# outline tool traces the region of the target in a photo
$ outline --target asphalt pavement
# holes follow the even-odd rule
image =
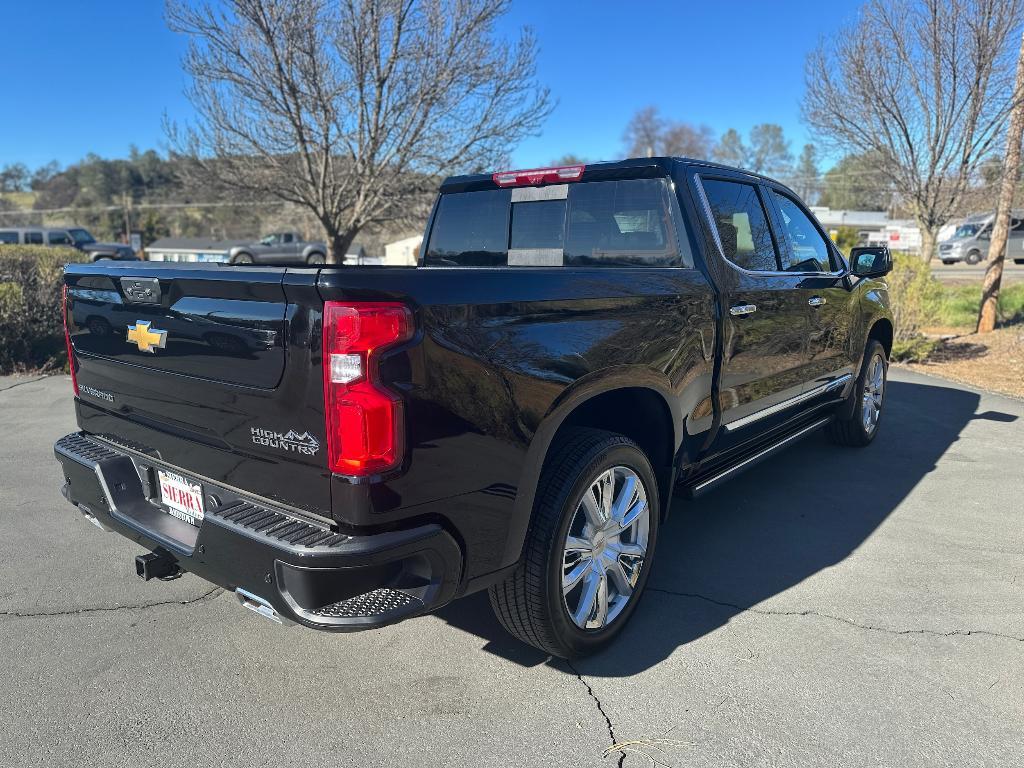
[[[239,607],[234,598],[189,574],[175,581],[142,583],[133,572],[137,545],[93,527],[63,500],[51,443],[74,427],[68,378],[0,379],[0,766],[216,765],[221,766],[616,766],[623,745],[626,767],[652,765],[638,749],[671,766],[1009,766],[1024,755],[1024,529],[1024,403],[895,370],[880,435],[868,449],[840,449],[816,434],[696,502],[677,503],[663,532],[650,587],[630,627],[608,652],[573,664],[549,660],[505,636],[479,594],[400,626],[349,636],[278,627]]]
[[[934,277],[944,281],[969,283],[974,282],[981,283],[989,265],[986,261],[975,265],[969,265],[965,263],[946,265],[936,258],[932,263],[932,273]],[[1019,265],[1010,260],[1005,260],[1002,284],[1007,285],[1024,281],[1024,265]]]

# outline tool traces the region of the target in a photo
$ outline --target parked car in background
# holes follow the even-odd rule
[[[46,227],[8,227],[0,230],[0,245],[13,244],[73,247],[88,254],[91,261],[110,260],[139,260],[129,245],[117,243],[100,243],[86,229],[79,227],[50,228]]]
[[[274,264],[292,263],[325,264],[327,251],[325,243],[304,241],[297,232],[277,232],[265,236],[259,242],[235,246],[229,250],[229,261],[233,264],[269,263]]]
[[[959,225],[952,236],[939,244],[939,257],[943,264],[950,265],[962,261],[973,266],[989,258],[989,248],[995,217],[994,213],[970,216]],[[1018,264],[1024,264],[1024,211],[1014,210],[1011,214],[1011,218],[1006,250],[1006,258],[1011,259]]]
[[[437,609],[456,597],[487,588],[499,621],[515,636],[555,656],[585,656],[610,641],[628,621],[645,586],[673,493],[695,498],[821,427],[841,446],[866,446],[876,437],[883,411],[893,327],[885,277],[892,263],[887,248],[853,248],[847,261],[794,192],[770,179],[720,165],[675,158],[647,159],[450,178],[442,184],[416,267],[225,268],[213,263],[71,264],[65,272],[67,339],[79,430],[56,442],[64,494],[89,520],[151,549],[136,559],[136,572],[146,580],[188,571],[233,591],[242,605],[273,621],[329,631],[373,629]],[[846,462],[871,497],[872,476],[852,455]],[[814,476],[816,467],[796,467],[798,478]]]

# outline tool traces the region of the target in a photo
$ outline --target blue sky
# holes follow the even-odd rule
[[[654,103],[666,117],[710,125],[718,134],[732,126],[744,132],[761,121],[782,124],[796,154],[808,135],[799,113],[805,55],[822,35],[828,35],[856,15],[858,0],[758,2],[660,2],[632,0],[516,0],[501,30],[512,35],[522,24],[534,27],[540,46],[538,78],[550,87],[558,105],[539,136],[523,142],[512,155],[516,167],[538,166],[570,152],[595,160],[621,157],[623,128],[635,110]],[[182,93],[187,83],[180,67],[185,41],[165,28],[161,0],[35,0],[8,4],[4,12],[4,103],[0,125],[0,165],[18,160],[34,167],[55,159],[64,166],[91,152],[107,157],[126,156],[130,146],[164,148],[163,116],[187,122],[192,112]]]

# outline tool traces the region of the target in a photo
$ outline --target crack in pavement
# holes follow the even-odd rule
[[[717,600],[700,594],[680,592],[648,586],[648,591],[701,600],[719,606],[735,609],[740,612],[748,612],[766,616],[785,616],[800,617],[813,616],[832,620],[855,628],[898,636],[915,635],[926,635],[938,637],[970,636],[977,635],[1006,639],[1024,643],[1024,637],[1000,633],[988,630],[968,629],[958,629],[947,632],[928,629],[897,629],[860,623],[848,618],[812,610],[786,611],[764,609]]]
[[[563,661],[569,669],[586,689],[588,695],[594,702],[598,710],[604,719],[611,742],[611,746],[615,746],[618,742],[615,735],[613,725],[600,700],[594,692],[591,686],[573,664],[568,660]],[[618,762],[618,768],[622,768],[626,756],[626,752],[620,752],[620,756]]]
[[[41,612],[28,612],[6,611],[0,612],[0,617],[21,618],[28,618],[62,616],[70,616],[89,613],[139,610],[156,607],[171,605],[187,605],[201,602],[209,598],[215,597],[217,593],[225,591],[220,587],[215,587],[197,597],[184,600],[170,600],[131,605],[117,606],[107,606],[89,607],[63,611]]]
[[[8,386],[0,388],[0,392],[5,392],[23,385],[41,381],[57,374],[45,374],[35,378],[23,381],[17,382]]]

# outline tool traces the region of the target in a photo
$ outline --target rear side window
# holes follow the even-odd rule
[[[428,266],[497,266],[505,264],[507,258],[511,189],[500,189],[475,192],[442,195],[439,200],[425,261]]]
[[[737,266],[750,271],[779,271],[778,259],[765,212],[755,187],[746,183],[718,180],[702,179],[701,183],[705,191],[726,259]]]
[[[666,179],[634,179],[519,188],[494,191],[442,195],[426,259],[428,266],[479,266],[479,252],[466,248],[461,258],[453,245],[472,233],[487,232],[489,265],[596,266],[693,266],[687,233]],[[504,210],[494,202],[504,193]],[[456,208],[448,201],[461,198]],[[483,221],[486,215],[492,219],[488,224]],[[466,227],[462,235],[456,230]]]
[[[43,237],[41,232],[26,232],[24,235],[24,244],[34,244],[43,245]]]
[[[0,244],[17,244],[19,240],[17,232],[7,231],[0,231]]]

